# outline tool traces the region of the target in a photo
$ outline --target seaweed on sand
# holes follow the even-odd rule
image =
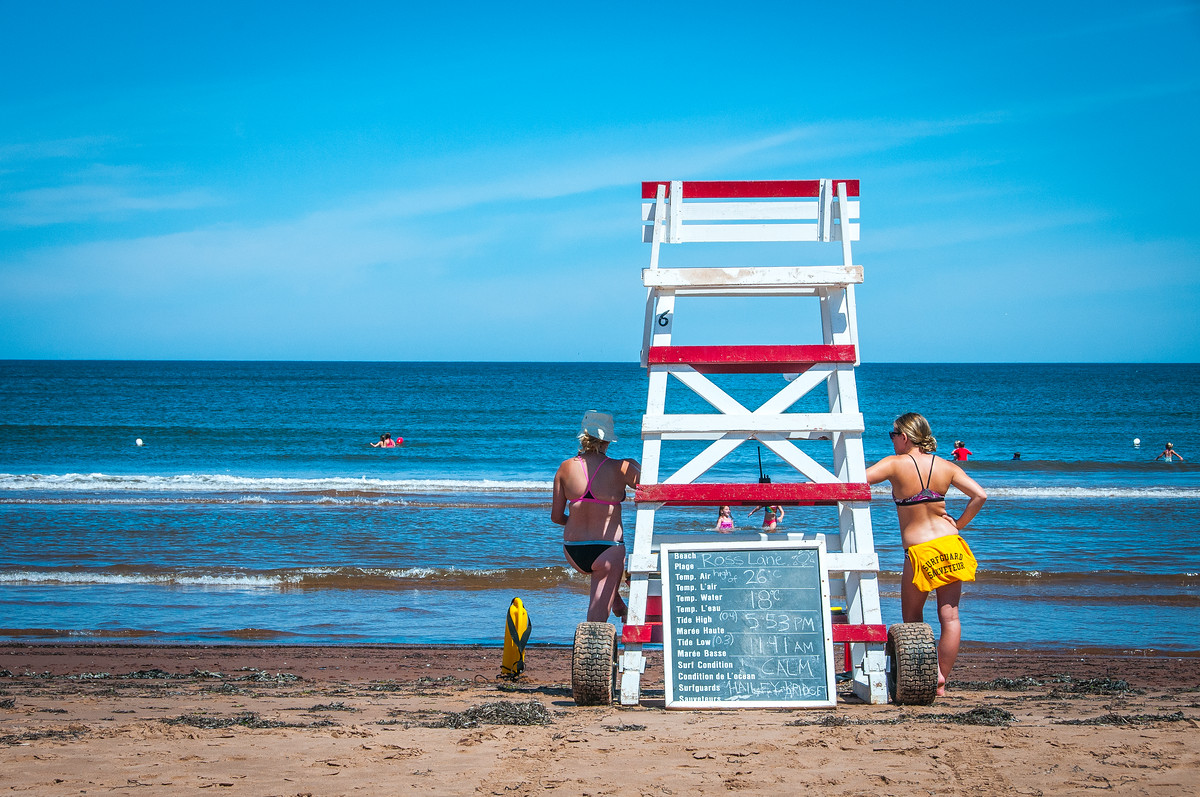
[[[1025,691],[1032,687],[1041,686],[1042,682],[1027,676],[1020,678],[998,678],[988,681],[955,681],[953,685],[955,689],[974,691]]]
[[[961,713],[923,715],[919,718],[924,721],[934,721],[965,725],[1004,726],[1016,721],[1015,716],[1006,710],[994,707],[976,707]]]
[[[1165,722],[1178,722],[1187,720],[1181,710],[1168,714],[1151,715],[1147,714],[1137,715],[1122,715],[1114,713],[1110,713],[1088,719],[1058,720],[1055,724],[1072,725],[1106,725],[1123,726],[1144,725]]]
[[[88,732],[87,726],[79,725],[71,725],[64,729],[52,729],[4,735],[0,736],[0,744],[17,745],[27,742],[42,739],[48,739],[65,740],[76,739]]]
[[[881,718],[851,716],[829,712],[813,718],[801,718],[785,724],[789,726],[811,726],[834,727],[870,725],[893,725],[901,723],[914,718],[906,715]]]
[[[127,679],[173,679],[183,677],[174,675],[157,668],[135,671],[119,677]]]
[[[554,723],[552,717],[543,704],[535,700],[523,703],[507,702],[502,701],[487,703],[472,707],[460,713],[447,712],[441,720],[428,724],[427,727],[443,727],[459,729],[474,728],[483,725],[514,725],[518,726],[547,725]]]
[[[163,722],[170,725],[183,725],[207,729],[218,729],[236,726],[256,729],[269,728],[308,728],[337,726],[333,721],[324,720],[313,723],[289,723],[277,720],[264,719],[256,712],[247,711],[231,716],[226,717],[202,714],[186,714],[171,718],[163,718]]]
[[[992,707],[980,707],[957,713],[933,714],[920,714],[910,713],[892,717],[856,717],[831,712],[812,719],[804,718],[787,723],[790,726],[818,726],[831,727],[873,725],[893,725],[909,722],[943,722],[964,725],[1004,726],[1016,721],[1015,716],[1006,710]]]
[[[309,712],[335,711],[356,712],[360,710],[339,701],[327,704],[316,704],[306,710]]]
[[[1069,675],[1061,675],[1054,678],[1056,682],[1064,685],[1058,689],[1069,693],[1085,695],[1118,695],[1125,694],[1136,695],[1143,694],[1143,690],[1131,687],[1127,681],[1108,677],[1077,680]]]

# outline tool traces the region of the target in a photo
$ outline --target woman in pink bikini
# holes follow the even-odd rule
[[[966,542],[959,534],[977,514],[987,499],[987,493],[957,465],[934,455],[937,444],[927,420],[917,413],[908,413],[896,418],[890,436],[896,453],[867,468],[867,481],[871,484],[890,481],[906,555],[901,585],[903,622],[923,622],[923,609],[928,593],[936,589],[941,634],[938,647],[939,676],[937,694],[942,695],[959,650],[961,631],[958,608],[963,581],[974,581],[976,562]],[[967,495],[968,503],[957,520],[950,516],[945,507],[945,495],[952,485]]]
[[[610,460],[606,454],[609,444],[616,440],[612,415],[590,410],[583,417],[579,436],[580,446],[578,454],[560,465],[555,475],[551,516],[553,522],[564,527],[563,537],[565,558],[577,571],[591,575],[590,597],[587,618],[588,622],[608,622],[610,612],[623,619],[627,608],[617,592],[624,574],[625,548],[623,538],[621,503],[625,497],[625,489],[637,486],[641,468],[635,460]]]

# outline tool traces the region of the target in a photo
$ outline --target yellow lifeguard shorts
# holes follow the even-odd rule
[[[914,585],[923,592],[928,592],[955,581],[974,581],[977,567],[977,562],[965,540],[959,535],[948,535],[907,548],[907,555],[912,565]]]

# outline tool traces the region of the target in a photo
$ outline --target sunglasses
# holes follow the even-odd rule
[[[889,437],[893,439],[904,436],[904,433],[894,430],[889,432]]]

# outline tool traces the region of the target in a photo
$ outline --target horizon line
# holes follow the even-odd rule
[[[200,358],[36,358],[0,357],[0,363],[209,363],[314,364],[398,364],[431,365],[443,364],[512,365],[542,364],[635,365],[642,367],[638,360],[458,360],[449,359],[427,360],[386,360],[364,359],[333,360],[321,359],[252,359]],[[1113,361],[1091,360],[1059,361],[1016,361],[985,360],[981,361],[864,361],[857,365],[1177,365],[1200,365],[1193,361]]]

